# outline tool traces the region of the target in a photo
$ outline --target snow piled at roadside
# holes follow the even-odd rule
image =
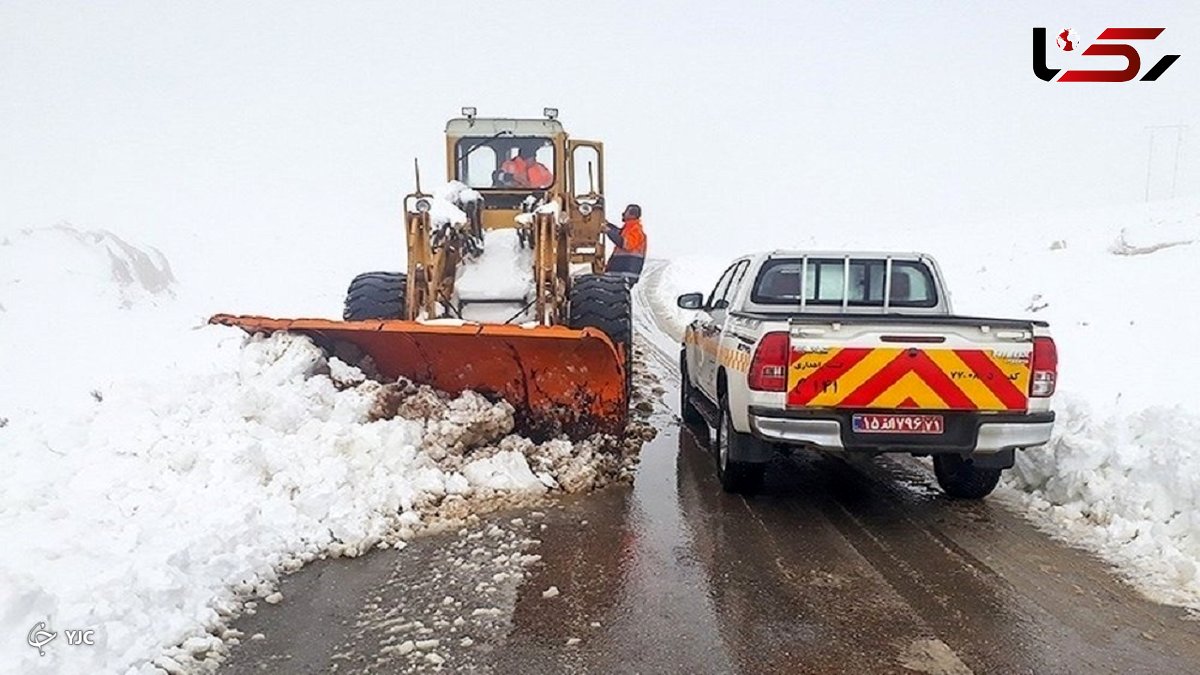
[[[1115,209],[1067,212],[944,227],[862,233],[814,230],[792,242],[779,242],[780,247],[820,249],[924,250],[941,262],[958,313],[1049,320],[1060,354],[1058,420],[1051,444],[1019,454],[1017,466],[1007,474],[1000,498],[1019,507],[1049,532],[1099,553],[1145,593],[1158,600],[1200,609],[1200,403],[1194,383],[1200,382],[1200,360],[1190,354],[1187,337],[1200,333],[1200,290],[1194,265],[1200,257],[1200,201],[1182,200]],[[654,304],[670,309],[669,326],[681,331],[693,314],[674,307],[677,293],[709,291],[730,260],[709,255],[674,260],[662,273]]]
[[[468,392],[453,398],[407,383],[377,384],[352,365],[325,356],[305,337],[248,338],[235,329],[207,326],[188,308],[162,254],[130,245],[114,235],[62,226],[0,237],[0,344],[5,385],[0,403],[0,538],[7,543],[0,557],[0,633],[22,637],[36,621],[47,621],[51,630],[95,629],[96,647],[65,647],[59,639],[42,658],[19,638],[0,641],[0,662],[21,672],[156,672],[162,669],[207,670],[236,635],[225,627],[247,601],[272,596],[278,575],[322,555],[357,555],[377,545],[399,545],[426,527],[455,525],[470,514],[557,491],[587,490],[620,477],[629,468],[630,449],[609,439],[536,444],[512,434],[512,408]]]
[[[1038,524],[1055,534],[1099,552],[1146,595],[1158,601],[1200,609],[1200,418],[1195,407],[1155,406],[1122,416],[1099,415],[1084,401],[1068,393],[1056,405],[1059,415],[1053,441],[1045,448],[1024,453],[1006,480],[1013,490],[1004,497],[1024,506]]]
[[[110,382],[141,370],[139,363],[164,355],[188,339],[189,318],[171,314],[184,328],[176,340],[154,340],[165,313],[172,312],[177,286],[168,260],[154,248],[139,249],[109,231],[80,229],[64,224],[45,228],[0,233],[0,344],[5,345],[0,351],[0,418],[17,416],[22,410],[34,410],[48,406],[88,406]]]

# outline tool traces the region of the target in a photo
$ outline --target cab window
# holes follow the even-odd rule
[[[823,259],[809,258],[806,272],[802,259],[780,259],[768,261],[760,270],[752,296],[752,301],[761,304],[799,304],[803,288],[806,304],[821,306],[839,306],[843,304],[856,307],[882,306],[884,293],[887,286],[885,278],[886,259],[854,259],[847,265],[843,259]],[[928,267],[918,261],[892,261],[889,307],[933,308],[938,301],[934,278]]]
[[[552,185],[554,168],[556,164],[555,148],[550,138],[538,137],[460,137],[456,144],[455,176],[457,180],[475,189],[545,189]]]

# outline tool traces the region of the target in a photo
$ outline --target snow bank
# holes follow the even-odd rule
[[[1099,552],[1118,567],[1124,576],[1155,600],[1200,609],[1200,442],[1200,417],[1193,406],[1153,406],[1127,415],[1097,415],[1088,403],[1069,394],[1057,403],[1059,419],[1052,442],[1046,449],[1026,452],[1009,474],[1008,482],[1014,489],[1007,497],[1024,507],[1039,525],[1051,532]]]
[[[65,225],[0,234],[0,345],[0,370],[5,384],[0,389],[0,418],[18,416],[20,412],[46,405],[91,405],[94,392],[101,392],[114,379],[136,368],[149,350],[161,316],[174,299],[176,284],[170,265],[157,249],[139,249],[109,231],[80,229]],[[170,349],[173,343],[159,340],[161,348]]]
[[[53,227],[1,238],[0,339],[5,385],[0,403],[0,539],[8,543],[0,557],[0,633],[21,637],[39,620],[54,630],[95,629],[95,647],[67,647],[61,637],[41,656],[17,638],[0,641],[0,663],[17,671],[96,672],[152,671],[151,658],[164,667],[208,665],[233,635],[224,626],[244,601],[271,595],[277,575],[320,555],[354,555],[382,542],[398,543],[429,524],[556,491],[584,490],[606,483],[629,469],[629,452],[609,439],[538,444],[512,435],[512,408],[468,392],[453,398],[404,383],[386,385],[367,380],[355,366],[327,358],[304,337],[250,338],[234,329],[206,325],[180,301],[166,259],[151,249],[137,248],[107,233]]]
[[[934,255],[942,265],[958,313],[1026,317],[1050,321],[1060,356],[1057,430],[1049,446],[1018,454],[1018,466],[1006,476],[1007,495],[1049,531],[1103,554],[1152,597],[1200,608],[1200,420],[1200,404],[1194,385],[1200,381],[1200,360],[1189,353],[1187,337],[1200,333],[1200,289],[1193,266],[1200,257],[1200,202],[1183,200],[1100,211],[1077,211],[903,231],[854,232],[810,230],[792,242],[772,242],[780,248],[895,250],[922,250]],[[691,291],[709,292],[733,254],[726,256],[695,256],[672,262],[661,274],[661,284],[651,288],[655,303],[671,311],[668,328],[681,332],[693,313],[675,308],[675,295]]]

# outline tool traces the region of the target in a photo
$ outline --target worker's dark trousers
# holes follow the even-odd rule
[[[632,255],[628,254],[614,253],[610,258],[606,267],[606,273],[621,276],[627,279],[630,286],[636,283],[640,277],[644,264],[644,257],[639,255]]]

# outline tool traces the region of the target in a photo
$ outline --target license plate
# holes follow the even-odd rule
[[[944,434],[944,421],[942,415],[886,414],[854,414],[852,418],[852,428],[855,433],[901,434]]]

